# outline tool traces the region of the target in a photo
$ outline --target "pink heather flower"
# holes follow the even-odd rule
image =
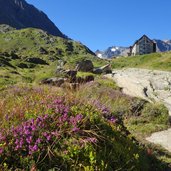
[[[16,152],[20,147],[18,144],[15,148]]]
[[[1,148],[0,149],[0,154],[2,154],[4,150]]]
[[[50,141],[51,137],[51,135],[50,135],[46,132],[44,132],[43,135],[47,140],[48,141]]]
[[[46,132],[44,132],[42,133],[45,138],[48,134],[47,132]]]
[[[73,128],[72,129],[73,132],[78,132],[80,129],[76,127],[75,127]]]
[[[5,140],[5,136],[3,136],[3,135],[0,131],[0,141],[4,141]]]
[[[26,142],[29,144],[31,144],[32,140],[32,136],[30,136],[26,138]]]
[[[16,145],[19,144],[19,140],[17,138],[15,142]]]
[[[109,120],[111,123],[116,123],[117,119],[116,118],[112,116]]]
[[[37,144],[41,143],[41,141],[42,141],[39,137],[36,141]]]
[[[38,151],[38,146],[36,145],[34,145],[32,149],[34,152],[37,151]]]
[[[30,155],[34,153],[32,152],[34,152],[38,151],[38,147],[36,143],[34,146],[29,145],[29,153]]]
[[[84,140],[87,142],[94,143],[98,142],[97,141],[97,139],[95,138],[88,138]]]
[[[82,114],[78,114],[75,118],[78,122],[82,120],[83,116]]]
[[[21,149],[22,145],[23,147],[24,142],[23,138],[22,140],[21,138],[19,144]]]
[[[57,131],[55,132],[51,132],[51,134],[57,137],[61,136],[60,135]]]
[[[51,135],[47,135],[49,136],[46,136],[46,138],[49,142],[51,138]]]

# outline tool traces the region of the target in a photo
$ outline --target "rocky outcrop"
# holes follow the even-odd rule
[[[25,0],[0,0],[0,24],[6,24],[18,29],[31,27],[36,28],[38,28],[48,32],[50,34],[61,37],[66,38],[66,37],[54,24],[48,17],[48,16],[41,11],[36,8],[32,5],[28,4]]]
[[[157,101],[162,102],[167,106],[169,110],[171,116],[171,72],[159,71],[155,71],[143,69],[126,69],[122,70],[115,70],[111,76],[118,84],[122,88],[124,93],[134,96],[140,97],[149,101]]]
[[[88,75],[84,77],[77,76],[77,71],[75,70],[65,70],[62,68],[58,68],[58,70],[56,72],[57,76],[58,74],[64,77],[58,78],[60,77],[48,78],[44,79],[39,83],[41,84],[45,84],[61,87],[69,88],[74,89],[78,88],[80,84],[83,84],[89,82],[94,81],[94,76],[92,75]]]
[[[94,66],[91,60],[84,60],[79,62],[78,61],[76,68],[77,71],[88,72],[92,72],[94,68]]]
[[[171,143],[170,145],[171,139],[171,129],[170,129],[163,131],[154,133],[149,137],[145,139],[148,140],[148,141],[153,143],[162,145],[164,148],[171,152]]]
[[[102,67],[96,68],[93,69],[93,73],[96,74],[103,74],[101,73],[107,74],[112,73],[111,65],[109,64],[103,66]]]
[[[108,77],[113,78],[122,89],[124,93],[133,96],[140,97],[151,102],[161,102],[168,108],[170,116],[171,116],[171,72],[159,71],[155,71],[144,69],[124,69],[122,70],[114,70],[112,74],[107,75]],[[171,143],[170,145],[171,139],[171,129],[168,129],[168,130],[152,134],[151,136],[146,139],[151,142],[156,143],[161,145],[168,150],[171,151]]]
[[[64,78],[57,78],[53,77],[55,78],[50,78],[42,80],[41,83],[42,84],[48,84],[60,87],[62,84],[65,84],[63,83],[67,80]]]
[[[30,57],[32,58],[28,58],[27,57],[26,62],[28,62],[36,64],[44,65],[48,65],[48,63],[44,60],[37,57]]]

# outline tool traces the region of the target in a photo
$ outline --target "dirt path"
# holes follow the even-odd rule
[[[119,86],[123,88],[123,92],[126,94],[137,97],[140,97],[147,100],[151,102],[154,101],[161,102],[167,107],[169,111],[169,115],[171,116],[171,72],[158,71],[154,71],[145,69],[138,69],[130,68],[132,69],[114,70],[112,75],[111,73],[107,76],[115,80]],[[169,130],[158,132],[153,134],[149,137],[146,139],[149,141],[156,144],[159,144],[169,151],[171,152],[171,129],[167,129]]]

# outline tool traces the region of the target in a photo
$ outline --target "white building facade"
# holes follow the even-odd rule
[[[130,54],[128,55],[132,56],[139,55],[148,54],[156,52],[156,44],[153,40],[149,39],[146,35],[143,35],[140,39],[135,42],[133,46],[130,47]]]

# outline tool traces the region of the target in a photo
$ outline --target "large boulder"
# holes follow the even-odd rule
[[[93,71],[94,74],[102,74],[103,72],[101,68],[94,68]]]
[[[89,75],[85,77],[85,82],[89,82],[94,81],[94,76],[93,75]]]
[[[47,78],[49,79],[45,79],[41,81],[41,84],[47,84],[56,86],[60,87],[63,83],[64,85],[64,82],[67,80],[64,78]]]
[[[58,62],[56,70],[56,74],[65,74],[65,71],[64,66],[66,63],[66,61],[60,60],[58,60]]]
[[[98,74],[102,74],[103,73],[107,74],[112,73],[111,65],[109,64],[103,66],[102,67],[96,68],[93,70],[93,73]]]
[[[75,83],[76,81],[76,79],[77,71],[73,70],[66,70],[64,73],[66,77],[66,79],[67,77],[70,83]]]
[[[72,78],[76,77],[77,73],[77,71],[75,70],[67,70],[63,72],[65,73],[67,77]]]
[[[94,68],[94,66],[91,60],[84,60],[82,61],[77,63],[76,69],[77,71],[88,72],[92,72]]]
[[[89,76],[81,77],[76,77],[76,83],[83,84],[89,82],[94,81],[94,79],[95,79],[93,75],[87,75]]]
[[[109,64],[106,65],[99,68],[103,71],[102,72],[107,74],[112,73],[111,65]]]

